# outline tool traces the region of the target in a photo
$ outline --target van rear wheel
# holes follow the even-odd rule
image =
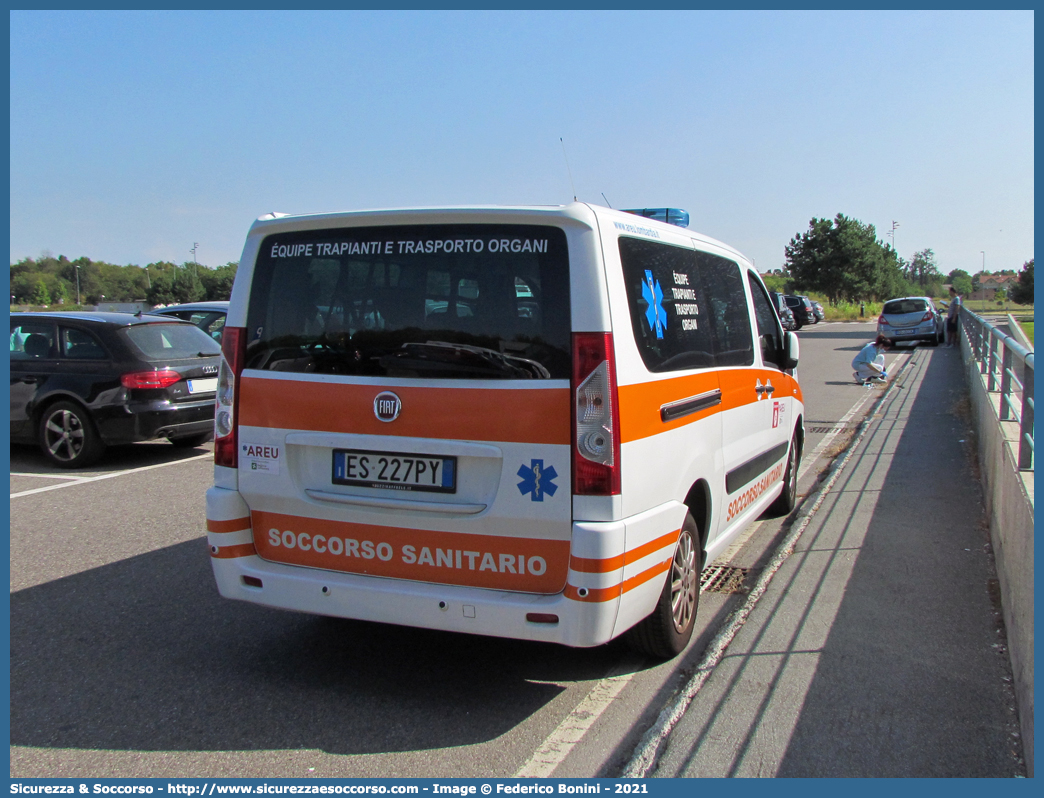
[[[797,431],[796,429],[790,444],[786,468],[784,475],[782,491],[779,496],[769,507],[769,515],[777,517],[787,515],[792,511],[796,505],[798,473],[800,452]]]
[[[679,537],[678,543],[659,599],[654,612],[627,632],[626,640],[631,647],[651,656],[664,659],[672,658],[685,649],[691,639],[699,600],[699,579],[703,563],[703,556],[696,524],[691,514],[687,512]]]

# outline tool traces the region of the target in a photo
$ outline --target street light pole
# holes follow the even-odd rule
[[[982,269],[980,273],[980,291],[981,295],[980,297],[982,304],[981,310],[985,312],[985,289],[982,284],[982,280],[985,276],[985,252],[981,250],[982,258]]]
[[[80,268],[79,264],[74,264],[75,266],[76,281],[77,291],[77,305],[79,306],[81,303],[80,287],[79,272]]]

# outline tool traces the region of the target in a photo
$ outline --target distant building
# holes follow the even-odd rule
[[[974,298],[989,301],[994,300],[997,289],[1003,289],[1009,293],[1014,284],[1018,282],[1018,277],[1013,275],[987,274],[980,274],[978,277],[978,287],[973,293]]]

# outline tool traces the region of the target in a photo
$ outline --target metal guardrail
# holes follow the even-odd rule
[[[1019,422],[1018,466],[1020,470],[1034,471],[1034,352],[1002,332],[994,325],[962,306],[960,312],[963,329],[968,338],[972,355],[980,367],[988,392],[1000,393],[1000,420]]]

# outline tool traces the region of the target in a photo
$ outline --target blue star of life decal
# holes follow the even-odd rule
[[[558,476],[556,470],[553,466],[545,468],[542,459],[532,459],[530,468],[522,464],[516,474],[523,479],[517,486],[522,495],[531,493],[531,501],[543,501],[544,493],[550,496],[554,495],[558,488],[552,481]]]
[[[646,279],[642,287],[642,294],[647,304],[646,317],[651,330],[654,330],[658,339],[663,339],[667,321],[667,313],[662,305],[663,293],[659,280],[654,280],[651,270],[645,270]]]

